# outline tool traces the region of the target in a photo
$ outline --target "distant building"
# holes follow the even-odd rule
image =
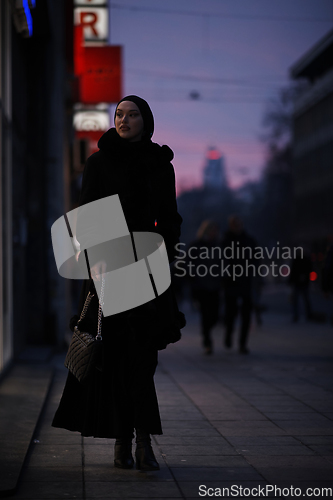
[[[238,188],[234,190],[236,200],[243,202],[246,206],[251,205],[257,200],[259,196],[262,196],[262,184],[254,181],[249,181],[244,184]]]
[[[333,69],[333,29],[315,45],[291,67],[291,76],[295,79],[304,79],[308,80],[308,86],[296,102],[293,120],[293,170],[294,192],[294,236],[295,242],[309,247],[314,252],[320,252],[325,245],[328,237],[333,234]]]
[[[209,148],[206,158],[206,163],[204,167],[203,174],[203,184],[205,188],[222,189],[227,187],[227,181],[225,171],[224,159],[220,152],[214,148]]]

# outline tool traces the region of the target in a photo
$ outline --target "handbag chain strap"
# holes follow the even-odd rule
[[[94,294],[93,294],[89,291],[84,304],[80,317],[78,321],[78,323],[85,317],[87,310],[92,298],[93,298]]]
[[[105,279],[103,274],[102,277],[102,282],[100,298],[99,302],[98,317],[98,322],[96,340],[102,340],[101,330],[102,322],[102,307],[104,304],[104,297]],[[84,304],[78,323],[85,317],[88,307],[94,295],[89,291]]]
[[[96,340],[102,340],[101,330],[102,314],[102,307],[104,304],[104,290],[105,282],[104,273],[102,276],[102,282],[100,298],[99,302],[98,317],[98,326],[97,331]]]

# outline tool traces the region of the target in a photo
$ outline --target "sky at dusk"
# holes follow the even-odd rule
[[[175,154],[173,164],[175,168],[178,194],[185,189],[201,185],[206,150],[213,145],[224,155],[227,177],[231,187],[236,187],[250,180],[259,179],[265,160],[265,152],[260,140],[262,118],[268,102],[289,80],[289,68],[308,50],[333,27],[333,0],[167,0],[120,0],[110,3],[110,43],[123,46],[124,95],[136,94],[147,100],[151,107],[155,118],[154,142],[169,145]],[[191,93],[196,93],[199,98],[195,100],[191,99]]]

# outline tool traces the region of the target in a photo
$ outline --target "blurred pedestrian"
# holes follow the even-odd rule
[[[197,231],[196,239],[187,247],[187,255],[189,270],[189,279],[191,290],[192,299],[199,304],[201,331],[203,345],[205,354],[212,354],[213,350],[213,344],[211,334],[212,328],[216,325],[219,315],[219,305],[221,285],[221,275],[220,271],[221,257],[220,232],[219,228],[215,222],[210,220],[204,220]]]
[[[328,248],[326,254],[322,271],[322,289],[323,291],[326,295],[333,294],[333,244],[331,244]]]
[[[262,277],[258,275],[257,275],[253,277],[252,292],[252,298],[254,315],[258,326],[261,326],[263,322],[262,317],[262,312],[264,308],[264,307],[261,302],[262,290],[264,285],[264,281]]]
[[[294,258],[291,264],[289,278],[289,283],[292,288],[292,293],[291,298],[292,306],[293,322],[297,322],[299,319],[299,299],[302,298],[305,307],[305,311],[307,320],[311,320],[311,314],[312,310],[309,295],[310,274],[312,270],[311,258],[300,249],[298,249]]]
[[[225,304],[225,348],[231,348],[235,322],[240,307],[240,314],[241,322],[239,342],[239,353],[244,354],[250,353],[247,346],[253,303],[252,295],[254,272],[251,266],[247,271],[247,265],[256,265],[253,256],[256,243],[254,239],[244,230],[242,221],[237,215],[231,215],[228,220],[228,229],[224,236],[222,243],[224,262],[228,265],[230,265],[230,269],[235,271],[235,275],[231,272],[230,276],[224,272],[223,280]]]
[[[116,438],[115,447],[114,466],[128,470],[133,467],[132,444],[134,429],[136,433],[136,468],[144,470],[155,470],[160,469],[151,446],[150,434],[163,434],[153,376],[157,367],[159,331],[154,331],[154,339],[150,338],[146,330],[140,330],[136,323],[131,324],[130,320],[133,309],[103,318],[102,326],[103,344],[103,361],[102,372],[96,369],[92,378],[84,386],[69,372],[61,400],[53,421],[52,426],[80,432],[82,436]],[[79,204],[81,206],[99,199],[118,194],[129,231],[146,232],[157,232],[163,236],[170,263],[176,256],[175,246],[179,239],[182,219],[177,210],[174,169],[171,163],[174,154],[168,146],[161,146],[151,141],[154,129],[153,115],[147,102],[136,96],[127,96],[117,104],[114,120],[115,127],[108,130],[98,142],[99,151],[88,158],[85,167]],[[84,281],[81,294],[80,311],[89,291],[96,295],[93,279]],[[90,274],[100,275],[105,262],[96,262]],[[97,325],[98,299],[95,300],[95,321]]]
[[[321,286],[326,298],[332,301],[333,291],[333,242],[328,247],[326,253],[324,264],[322,271],[322,279]],[[333,314],[330,319],[333,325]]]

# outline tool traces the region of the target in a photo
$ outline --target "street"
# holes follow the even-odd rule
[[[250,334],[249,355],[239,355],[236,345],[228,352],[222,345],[222,328],[219,324],[213,332],[214,352],[210,357],[202,353],[197,314],[185,303],[183,309],[187,316],[188,322],[181,341],[160,352],[158,369],[155,377],[164,434],[153,438],[153,448],[161,468],[157,473],[115,469],[113,465],[113,440],[88,438],[82,438],[79,434],[52,428],[50,424],[64,386],[66,371],[63,365],[64,354],[56,358],[56,376],[49,399],[23,471],[16,498],[50,499],[55,498],[101,499],[122,498],[200,498],[206,496],[222,496],[222,488],[230,488],[230,497],[241,496],[240,487],[247,498],[257,498],[267,491],[274,497],[292,495],[294,487],[295,496],[312,496],[308,488],[320,488],[311,493],[318,498],[325,498],[320,489],[333,486],[333,371],[332,367],[333,345],[333,330],[330,324],[307,323],[302,318],[298,324],[292,324],[288,314],[269,311],[263,315],[263,324],[260,328],[253,322]]]

